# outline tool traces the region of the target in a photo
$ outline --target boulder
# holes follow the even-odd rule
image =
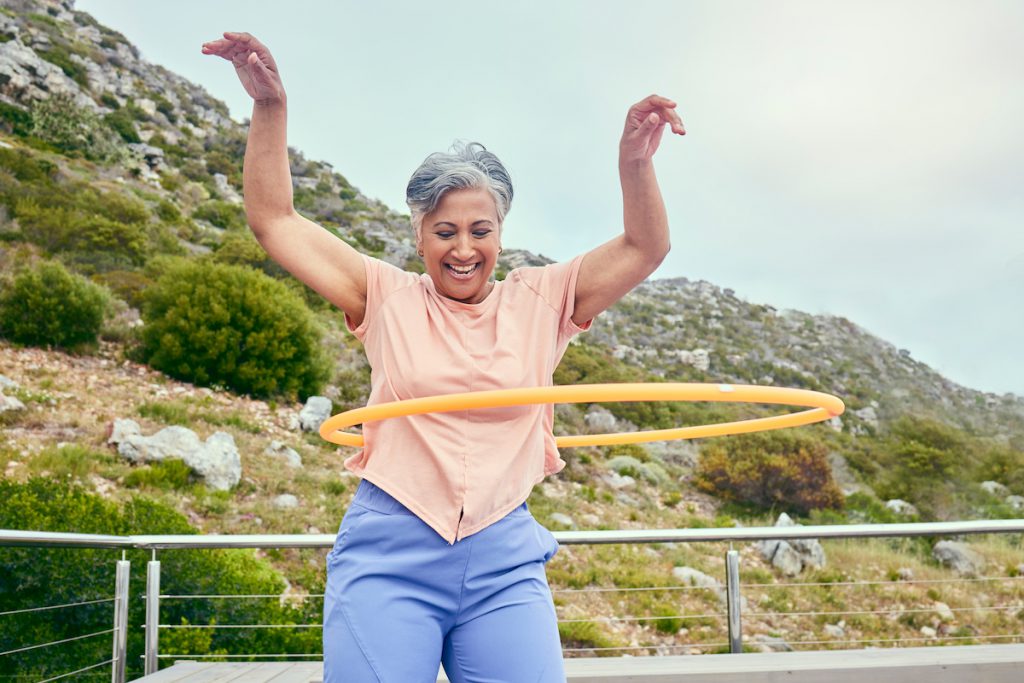
[[[954,570],[957,574],[967,577],[974,577],[979,576],[984,565],[984,560],[963,543],[954,541],[939,541],[933,548],[933,555],[941,564]]]
[[[273,439],[270,444],[264,451],[267,454],[283,458],[288,465],[293,468],[302,468],[303,464],[300,455],[293,449],[281,442]]]
[[[1012,509],[1017,510],[1024,510],[1024,496],[1014,495],[1009,495],[1004,499],[1006,504],[1008,504]]]
[[[826,565],[825,551],[817,539],[799,539],[783,540],[773,539],[759,542],[756,546],[764,559],[769,562],[787,576],[795,576],[801,573],[805,568],[819,568]],[[776,527],[797,526],[786,513],[781,513],[775,525]]]
[[[279,509],[290,509],[297,508],[299,504],[297,497],[292,494],[280,494],[274,498],[272,504]]]
[[[917,516],[919,513],[915,506],[908,502],[900,499],[892,499],[885,502],[885,507],[896,514],[906,516]]]
[[[980,487],[985,491],[991,495],[999,497],[1004,497],[1010,494],[1008,487],[998,482],[989,480],[981,483]]]
[[[549,515],[549,520],[552,524],[572,529],[577,528],[575,521],[569,516],[563,513],[555,512]]]
[[[331,416],[332,404],[329,398],[322,396],[310,396],[307,400],[305,405],[298,415],[298,420],[300,428],[305,431],[312,432],[317,432],[321,424]]]
[[[617,422],[615,417],[606,409],[601,406],[595,404],[589,408],[584,418],[589,433],[602,433],[615,432]]]
[[[133,463],[160,461],[170,458],[179,458],[210,487],[220,490],[228,490],[237,485],[241,477],[241,466],[240,457],[232,436],[225,432],[215,432],[203,443],[192,430],[179,426],[166,427],[149,436],[142,435],[140,426],[133,419],[114,419],[107,442],[116,445],[118,454]]]
[[[13,390],[17,389],[21,386],[16,382],[1,374],[0,375],[0,391],[9,389]]]
[[[15,397],[8,396],[0,392],[0,413],[16,410],[22,410],[26,408],[25,404]]]

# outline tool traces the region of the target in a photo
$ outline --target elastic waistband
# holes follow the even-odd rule
[[[385,491],[368,480],[362,478],[351,503],[385,514],[393,514],[416,515],[406,507]]]

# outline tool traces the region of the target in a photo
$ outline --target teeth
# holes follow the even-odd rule
[[[468,274],[474,271],[477,265],[465,267],[460,267],[449,264],[448,263],[448,267],[457,273],[462,274]]]

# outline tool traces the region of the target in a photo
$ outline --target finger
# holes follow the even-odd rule
[[[259,56],[260,60],[272,71],[277,72],[278,70],[276,63],[268,48],[252,35],[246,32],[224,32],[225,38],[235,41],[246,49],[255,51]]]
[[[656,94],[652,94],[645,98],[641,101],[634,105],[634,108],[640,108],[651,109],[661,107],[675,107],[676,103],[668,98]]]

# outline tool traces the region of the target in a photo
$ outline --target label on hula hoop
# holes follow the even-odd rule
[[[555,437],[559,448],[588,446],[613,445],[711,437],[801,426],[827,420],[842,414],[846,408],[842,400],[829,394],[809,390],[749,385],[685,383],[624,383],[618,384],[567,385],[460,393],[419,398],[371,405],[334,415],[321,424],[319,431],[321,438],[343,446],[364,447],[363,435],[342,431],[354,425],[391,418],[440,412],[539,404],[674,401],[709,401],[776,404],[812,408],[796,413],[719,424],[646,431]]]

